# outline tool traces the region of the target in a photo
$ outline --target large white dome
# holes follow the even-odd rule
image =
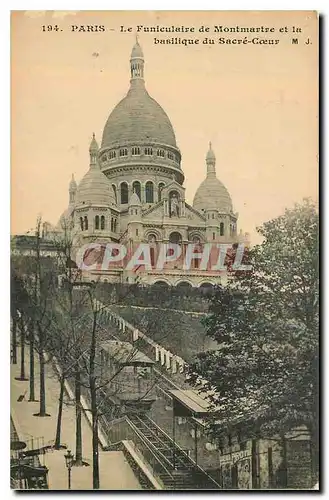
[[[101,149],[108,148],[114,148],[128,143],[135,144],[143,144],[157,143],[177,148],[176,140],[174,130],[169,118],[157,101],[150,96],[145,87],[144,78],[144,58],[142,50],[140,46],[137,42],[133,48],[130,61],[131,67],[131,77],[130,88],[126,96],[118,103],[109,116],[104,128],[101,146]]]

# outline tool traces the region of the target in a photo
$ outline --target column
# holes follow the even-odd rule
[[[141,203],[144,204],[145,202],[145,183],[141,183]]]

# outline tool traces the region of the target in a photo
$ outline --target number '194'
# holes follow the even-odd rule
[[[49,31],[59,31],[59,29],[58,25],[43,25],[42,27],[42,31],[44,32]]]

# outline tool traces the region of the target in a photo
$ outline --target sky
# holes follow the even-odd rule
[[[146,88],[165,110],[171,120],[182,155],[182,168],[185,175],[186,201],[192,205],[194,193],[206,175],[205,158],[210,140],[215,151],[217,176],[227,188],[232,198],[234,210],[239,213],[238,228],[250,233],[252,242],[258,242],[256,228],[308,196],[317,201],[318,185],[318,71],[317,16],[311,12],[190,12],[186,11],[94,12],[23,11],[12,13],[11,26],[11,233],[22,234],[34,227],[38,215],[54,224],[68,205],[68,186],[73,172],[78,182],[89,169],[89,144],[94,131],[99,144],[108,115],[129,90],[130,70],[129,61],[137,26],[182,26],[195,28],[195,33],[139,33],[139,41],[144,51]],[[239,27],[275,27],[275,32],[255,34],[235,33],[213,34],[213,26]],[[218,44],[218,38],[243,38],[255,37],[280,40],[277,45],[241,44]],[[154,37],[199,39],[201,43],[187,46],[155,44]],[[72,26],[104,25],[105,31],[91,32],[72,30]],[[213,46],[202,42],[207,36],[217,41]],[[201,25],[210,27],[210,33],[199,33]],[[292,34],[293,26],[302,28],[302,33]],[[299,44],[292,44],[292,38],[298,36]],[[60,29],[48,31],[49,24]],[[122,32],[121,25],[132,30]],[[287,27],[288,32],[278,30]]]

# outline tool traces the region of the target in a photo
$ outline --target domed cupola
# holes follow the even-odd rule
[[[177,181],[183,184],[184,176],[180,167],[181,155],[177,145],[174,130],[169,118],[157,101],[150,96],[145,87],[144,76],[144,70],[145,64],[143,52],[137,39],[132,50],[130,60],[130,87],[128,93],[115,107],[109,116],[104,128],[99,158],[101,170],[112,178],[116,176],[115,168],[119,167],[143,165],[157,165],[168,169],[168,178],[172,176],[173,171],[176,171]]]
[[[98,145],[95,138],[95,134],[94,134],[89,148],[90,158],[90,167],[88,171],[82,179],[77,189],[76,200],[76,207],[83,205],[110,206],[116,206],[115,195],[112,187],[106,176],[101,171],[99,167],[97,158],[98,152]]]
[[[231,213],[233,209],[230,195],[223,183],[216,177],[216,158],[210,142],[208,152],[206,156],[207,173],[207,177],[201,184],[197,190],[194,198],[193,205],[194,208],[201,212],[209,210],[216,210],[221,213]]]

